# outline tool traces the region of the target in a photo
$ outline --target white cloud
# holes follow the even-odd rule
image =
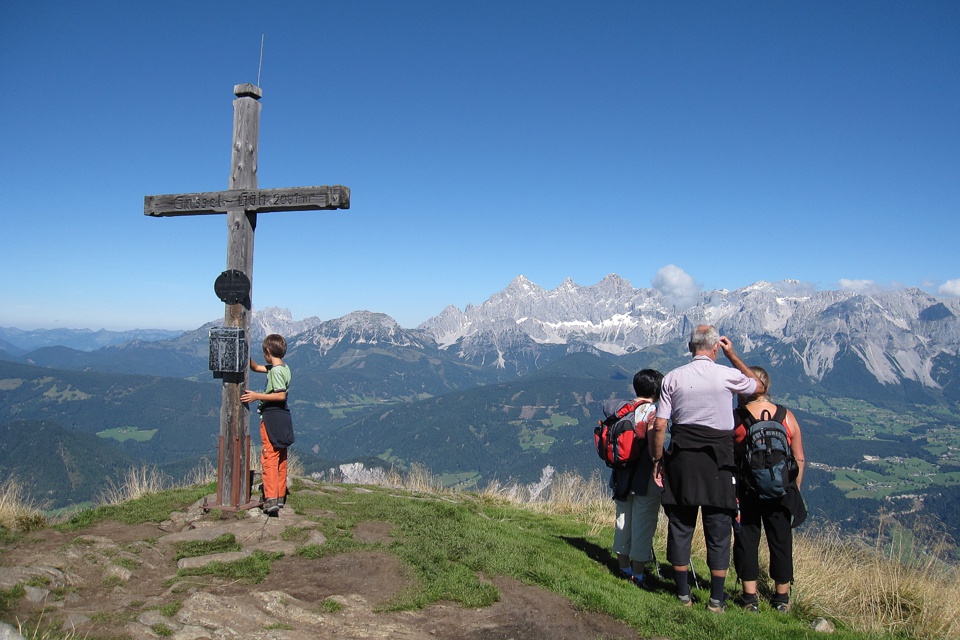
[[[938,294],[947,296],[960,297],[960,278],[950,280],[941,285],[937,290]]]
[[[652,287],[661,293],[669,304],[673,305],[680,309],[686,309],[695,304],[701,289],[701,285],[695,282],[693,278],[682,269],[674,265],[670,264],[659,269],[651,281]]]
[[[839,289],[843,291],[848,291],[856,293],[872,293],[882,291],[883,287],[874,281],[863,279],[858,280],[854,279],[847,279],[841,278],[838,282]]]
[[[775,283],[777,289],[785,295],[797,297],[811,295],[818,289],[814,283],[795,280],[783,280]]]

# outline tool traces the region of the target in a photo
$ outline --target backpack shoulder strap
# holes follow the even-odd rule
[[[739,407],[735,409],[735,413],[746,430],[749,428],[758,421],[747,408]]]
[[[603,409],[604,419],[600,422],[611,426],[631,413],[635,410],[637,405],[629,401],[615,400],[604,401]]]
[[[634,412],[639,405],[628,401],[629,402],[625,402],[623,406],[619,408],[616,414],[617,418],[622,418],[630,413]]]
[[[780,405],[776,405],[776,411],[772,419],[777,422],[782,424],[789,429],[786,425],[786,419],[787,411],[786,407]]]
[[[787,422],[787,408],[781,405],[776,405],[776,412],[774,416],[774,420],[783,425],[785,431],[788,437],[788,441],[792,444],[793,431],[791,426]]]

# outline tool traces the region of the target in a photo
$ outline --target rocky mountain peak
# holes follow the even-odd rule
[[[390,316],[382,313],[366,311],[355,311],[337,319],[320,323],[309,331],[298,337],[298,344],[311,343],[317,346],[322,354],[340,344],[363,345],[375,345],[379,344],[402,347],[411,346],[422,348],[424,343],[412,332],[404,329]]]

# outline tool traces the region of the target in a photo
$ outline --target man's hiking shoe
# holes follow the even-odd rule
[[[779,613],[788,613],[791,609],[791,603],[788,601],[774,601],[770,603]]]
[[[280,509],[286,508],[285,507],[286,495],[278,499],[278,505]]]
[[[719,614],[723,614],[725,611],[725,603],[719,600],[712,598],[710,598],[706,607],[708,612]]]
[[[262,507],[262,511],[269,516],[275,516],[279,514],[279,510],[280,508],[278,499],[273,498],[265,501]]]
[[[692,607],[693,603],[691,595],[678,595],[677,598],[681,605],[685,607]]]

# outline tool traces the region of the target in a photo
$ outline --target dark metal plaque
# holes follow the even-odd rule
[[[218,276],[214,285],[215,292],[218,298],[226,304],[240,304],[249,299],[251,287],[251,283],[248,277],[241,271],[234,269],[225,271]]]

